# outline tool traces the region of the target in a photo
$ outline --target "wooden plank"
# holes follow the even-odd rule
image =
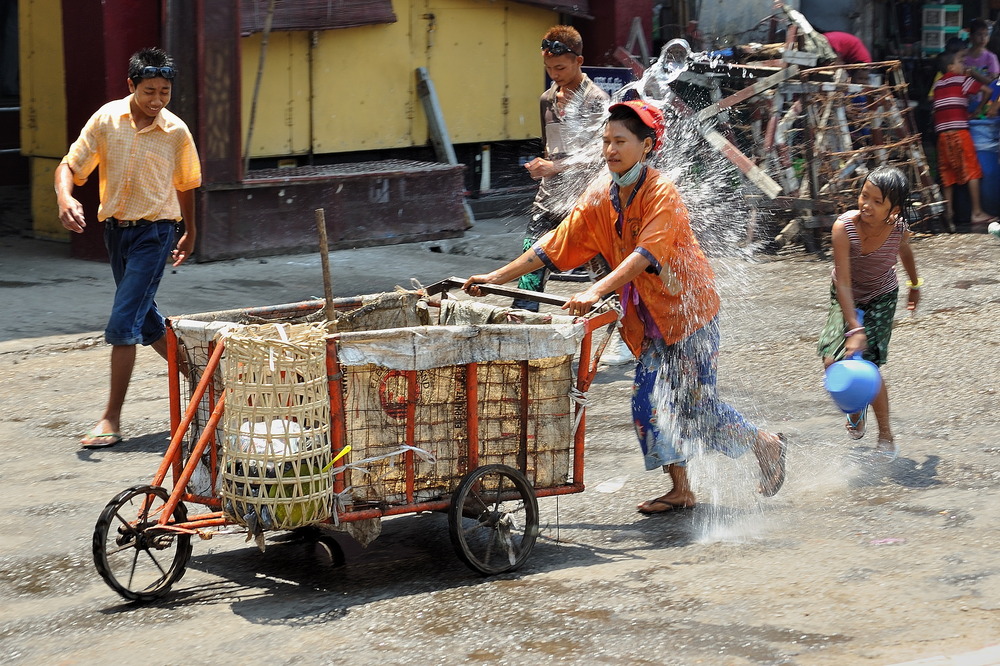
[[[786,63],[796,65],[802,65],[810,67],[816,67],[818,60],[818,56],[814,53],[792,50],[792,51],[783,52],[781,60]]]
[[[799,70],[797,66],[793,65],[770,76],[766,77],[728,97],[723,99],[718,102],[707,107],[699,112],[697,118],[698,122],[704,122],[717,115],[724,110],[763,92],[798,74]]]
[[[624,47],[618,46],[613,54],[614,58],[622,65],[629,68],[637,78],[641,78],[646,68],[630,53]]]
[[[735,146],[727,140],[717,131],[713,129],[706,130],[702,129],[702,134],[709,143],[740,169],[743,174],[766,195],[772,199],[778,196],[782,190],[781,186],[772,179],[761,169],[748,158]]]

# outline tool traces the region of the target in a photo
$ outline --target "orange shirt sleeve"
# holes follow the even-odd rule
[[[558,227],[541,238],[534,247],[540,258],[550,266],[558,271],[570,270],[583,264],[596,256],[600,251],[598,235],[594,233],[600,219],[600,202],[589,200],[585,195]]]

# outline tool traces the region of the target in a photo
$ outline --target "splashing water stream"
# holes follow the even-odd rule
[[[717,282],[726,286],[721,312],[722,350],[726,350],[727,338],[746,335],[746,331],[726,331],[740,322],[761,322],[760,315],[751,316],[754,293],[760,288],[752,282],[745,259],[758,247],[747,241],[747,229],[755,214],[759,222],[762,213],[754,210],[747,196],[749,186],[732,163],[705,141],[695,118],[696,110],[689,107],[671,87],[695,58],[703,62],[714,62],[709,54],[692,54],[689,45],[682,38],[669,41],[642,77],[616,93],[611,103],[638,96],[662,110],[667,125],[663,141],[652,157],[651,164],[674,181],[689,212],[690,223],[706,255],[710,257]],[[778,518],[774,511],[776,500],[764,500],[756,493],[760,470],[752,451],[735,460],[706,450],[700,442],[685,442],[685,453],[690,454],[688,472],[701,507],[694,515],[697,540],[704,542],[744,542],[761,538],[777,524]],[[741,377],[727,375],[724,365],[720,370],[720,399],[733,404],[749,421],[766,430],[765,410],[754,399],[754,387]],[[610,185],[599,141],[580,141],[583,148],[572,157],[574,163],[584,168],[589,191],[603,191]],[[608,114],[588,125],[577,121],[576,136],[599,136]],[[663,402],[670,396],[661,396],[659,414],[671,413]],[[576,201],[577,191],[565,191],[567,201]],[[764,335],[763,330],[749,335]],[[810,466],[822,469],[818,462]]]

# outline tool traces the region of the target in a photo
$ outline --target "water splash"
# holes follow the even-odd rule
[[[757,194],[729,160],[707,143],[696,118],[696,111],[712,102],[706,90],[695,87],[685,75],[695,63],[715,67],[722,58],[720,54],[693,53],[685,40],[677,39],[665,44],[658,57],[637,82],[630,83],[613,96],[611,103],[639,97],[663,111],[666,127],[663,139],[649,162],[675,183],[688,212],[690,223],[701,247],[710,258],[718,282],[726,284],[727,293],[739,293],[741,297],[724,299],[722,314],[722,345],[725,349],[728,322],[745,317],[726,314],[749,309],[754,292],[763,288],[751,282],[745,259],[761,247],[748,239],[748,229],[755,219],[761,225],[764,215],[753,207],[746,195]],[[752,452],[735,460],[710,452],[698,441],[687,437],[688,473],[701,505],[695,527],[701,541],[745,542],[761,537],[777,524],[767,512],[774,507],[774,500],[761,502],[756,491],[760,470]],[[607,112],[602,117],[568,124],[571,135],[580,139],[580,149],[570,161],[586,181],[589,194],[605,194],[610,183],[599,137],[607,120]],[[751,422],[764,426],[752,387],[742,383],[740,377],[727,377],[722,370],[722,399],[735,404]],[[659,396],[659,414],[669,414],[669,396]],[[576,201],[576,191],[564,190],[567,201]],[[663,423],[660,428],[669,432],[676,424]]]

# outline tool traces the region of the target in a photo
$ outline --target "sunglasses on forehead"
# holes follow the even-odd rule
[[[578,53],[561,42],[556,40],[543,39],[541,43],[541,49],[552,55],[557,56],[569,53],[579,56],[579,53]]]
[[[145,66],[140,72],[140,77],[143,79],[156,78],[161,77],[170,80],[175,77],[176,71],[173,67],[163,67]]]

